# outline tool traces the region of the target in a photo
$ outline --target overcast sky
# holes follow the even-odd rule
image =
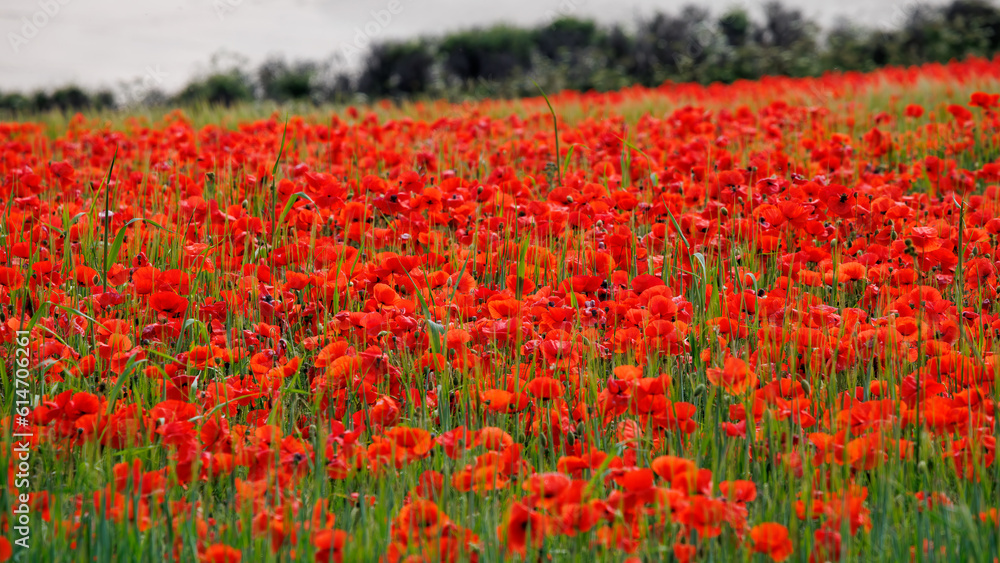
[[[0,47],[0,91],[46,89],[74,83],[90,88],[120,89],[130,80],[133,88],[154,86],[169,93],[180,88],[190,77],[208,70],[212,56],[223,51],[240,55],[252,66],[271,55],[283,55],[290,59],[321,60],[338,53],[351,56],[355,46],[363,46],[367,41],[438,34],[445,31],[501,21],[522,24],[540,24],[559,13],[627,23],[656,10],[676,13],[686,2],[639,0],[493,0],[489,1],[427,0],[0,0],[0,28],[5,44]],[[785,5],[801,8],[807,16],[827,26],[841,16],[867,25],[889,28],[898,25],[916,5],[945,3],[940,0],[785,0]],[[701,0],[698,4],[720,14],[726,7],[739,5],[759,15],[762,0]]]

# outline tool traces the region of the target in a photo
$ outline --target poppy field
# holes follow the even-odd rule
[[[605,93],[565,93],[516,101],[386,103],[289,115],[218,109],[118,117],[76,115],[61,121],[0,123],[0,338],[3,342],[0,461],[8,470],[0,496],[0,561],[408,562],[494,561],[996,561],[1000,548],[1000,468],[996,456],[1000,319],[1000,60],[969,59],[951,64],[706,86],[675,84]]]

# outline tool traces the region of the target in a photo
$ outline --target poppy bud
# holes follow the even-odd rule
[[[728,209],[724,207],[720,210],[720,214],[723,216],[728,216],[729,214]]]
[[[802,388],[806,395],[810,395],[811,393],[811,384],[807,381],[801,381],[800,383]]]
[[[707,388],[704,384],[699,384],[694,390],[693,396],[697,398],[698,397],[699,397],[705,393]]]

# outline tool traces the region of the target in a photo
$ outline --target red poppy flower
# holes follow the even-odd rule
[[[774,561],[778,562],[783,561],[789,557],[793,551],[792,541],[789,537],[788,530],[784,525],[773,523],[765,523],[756,526],[751,529],[750,535],[753,551],[768,555]]]
[[[720,386],[727,391],[735,395],[739,395],[744,393],[750,388],[756,384],[756,375],[742,359],[730,356],[725,359],[724,366],[722,370],[715,368],[708,368],[706,371],[708,379],[712,384]]]
[[[149,304],[152,309],[161,313],[169,317],[180,316],[186,311],[189,303],[187,299],[169,291],[161,291],[152,294],[149,299]]]
[[[731,482],[724,481],[719,484],[720,491],[723,496],[739,502],[749,502],[756,499],[757,491],[755,483],[751,481],[741,480]]]
[[[315,548],[315,559],[316,563],[329,563],[327,562],[339,563],[343,563],[343,549],[349,539],[348,534],[342,530],[322,529],[317,531],[313,534],[312,543]]]
[[[527,391],[537,398],[545,400],[561,397],[564,393],[564,388],[561,382],[555,378],[547,377],[536,377],[527,383]]]
[[[924,112],[923,107],[916,104],[908,104],[904,111],[905,116],[911,118],[919,118],[923,116]]]
[[[498,534],[504,539],[508,553],[516,553],[525,554],[529,544],[533,546],[540,546],[547,534],[550,525],[548,519],[542,514],[533,510],[524,504],[516,501],[511,507],[506,518],[506,524],[498,528]]]
[[[203,563],[239,563],[242,558],[242,554],[238,549],[222,544],[215,544],[206,548],[200,558]]]

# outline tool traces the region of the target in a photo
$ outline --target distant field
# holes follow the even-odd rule
[[[1000,464],[996,463],[1000,314],[1000,61],[970,61],[809,79],[772,78],[723,86],[680,85],[455,105],[437,102],[318,108],[259,104],[158,113],[48,114],[33,122],[0,122],[0,339],[3,343],[0,462],[8,468],[8,484],[0,493],[0,561],[46,562],[525,561],[996,561],[1000,548]]]

